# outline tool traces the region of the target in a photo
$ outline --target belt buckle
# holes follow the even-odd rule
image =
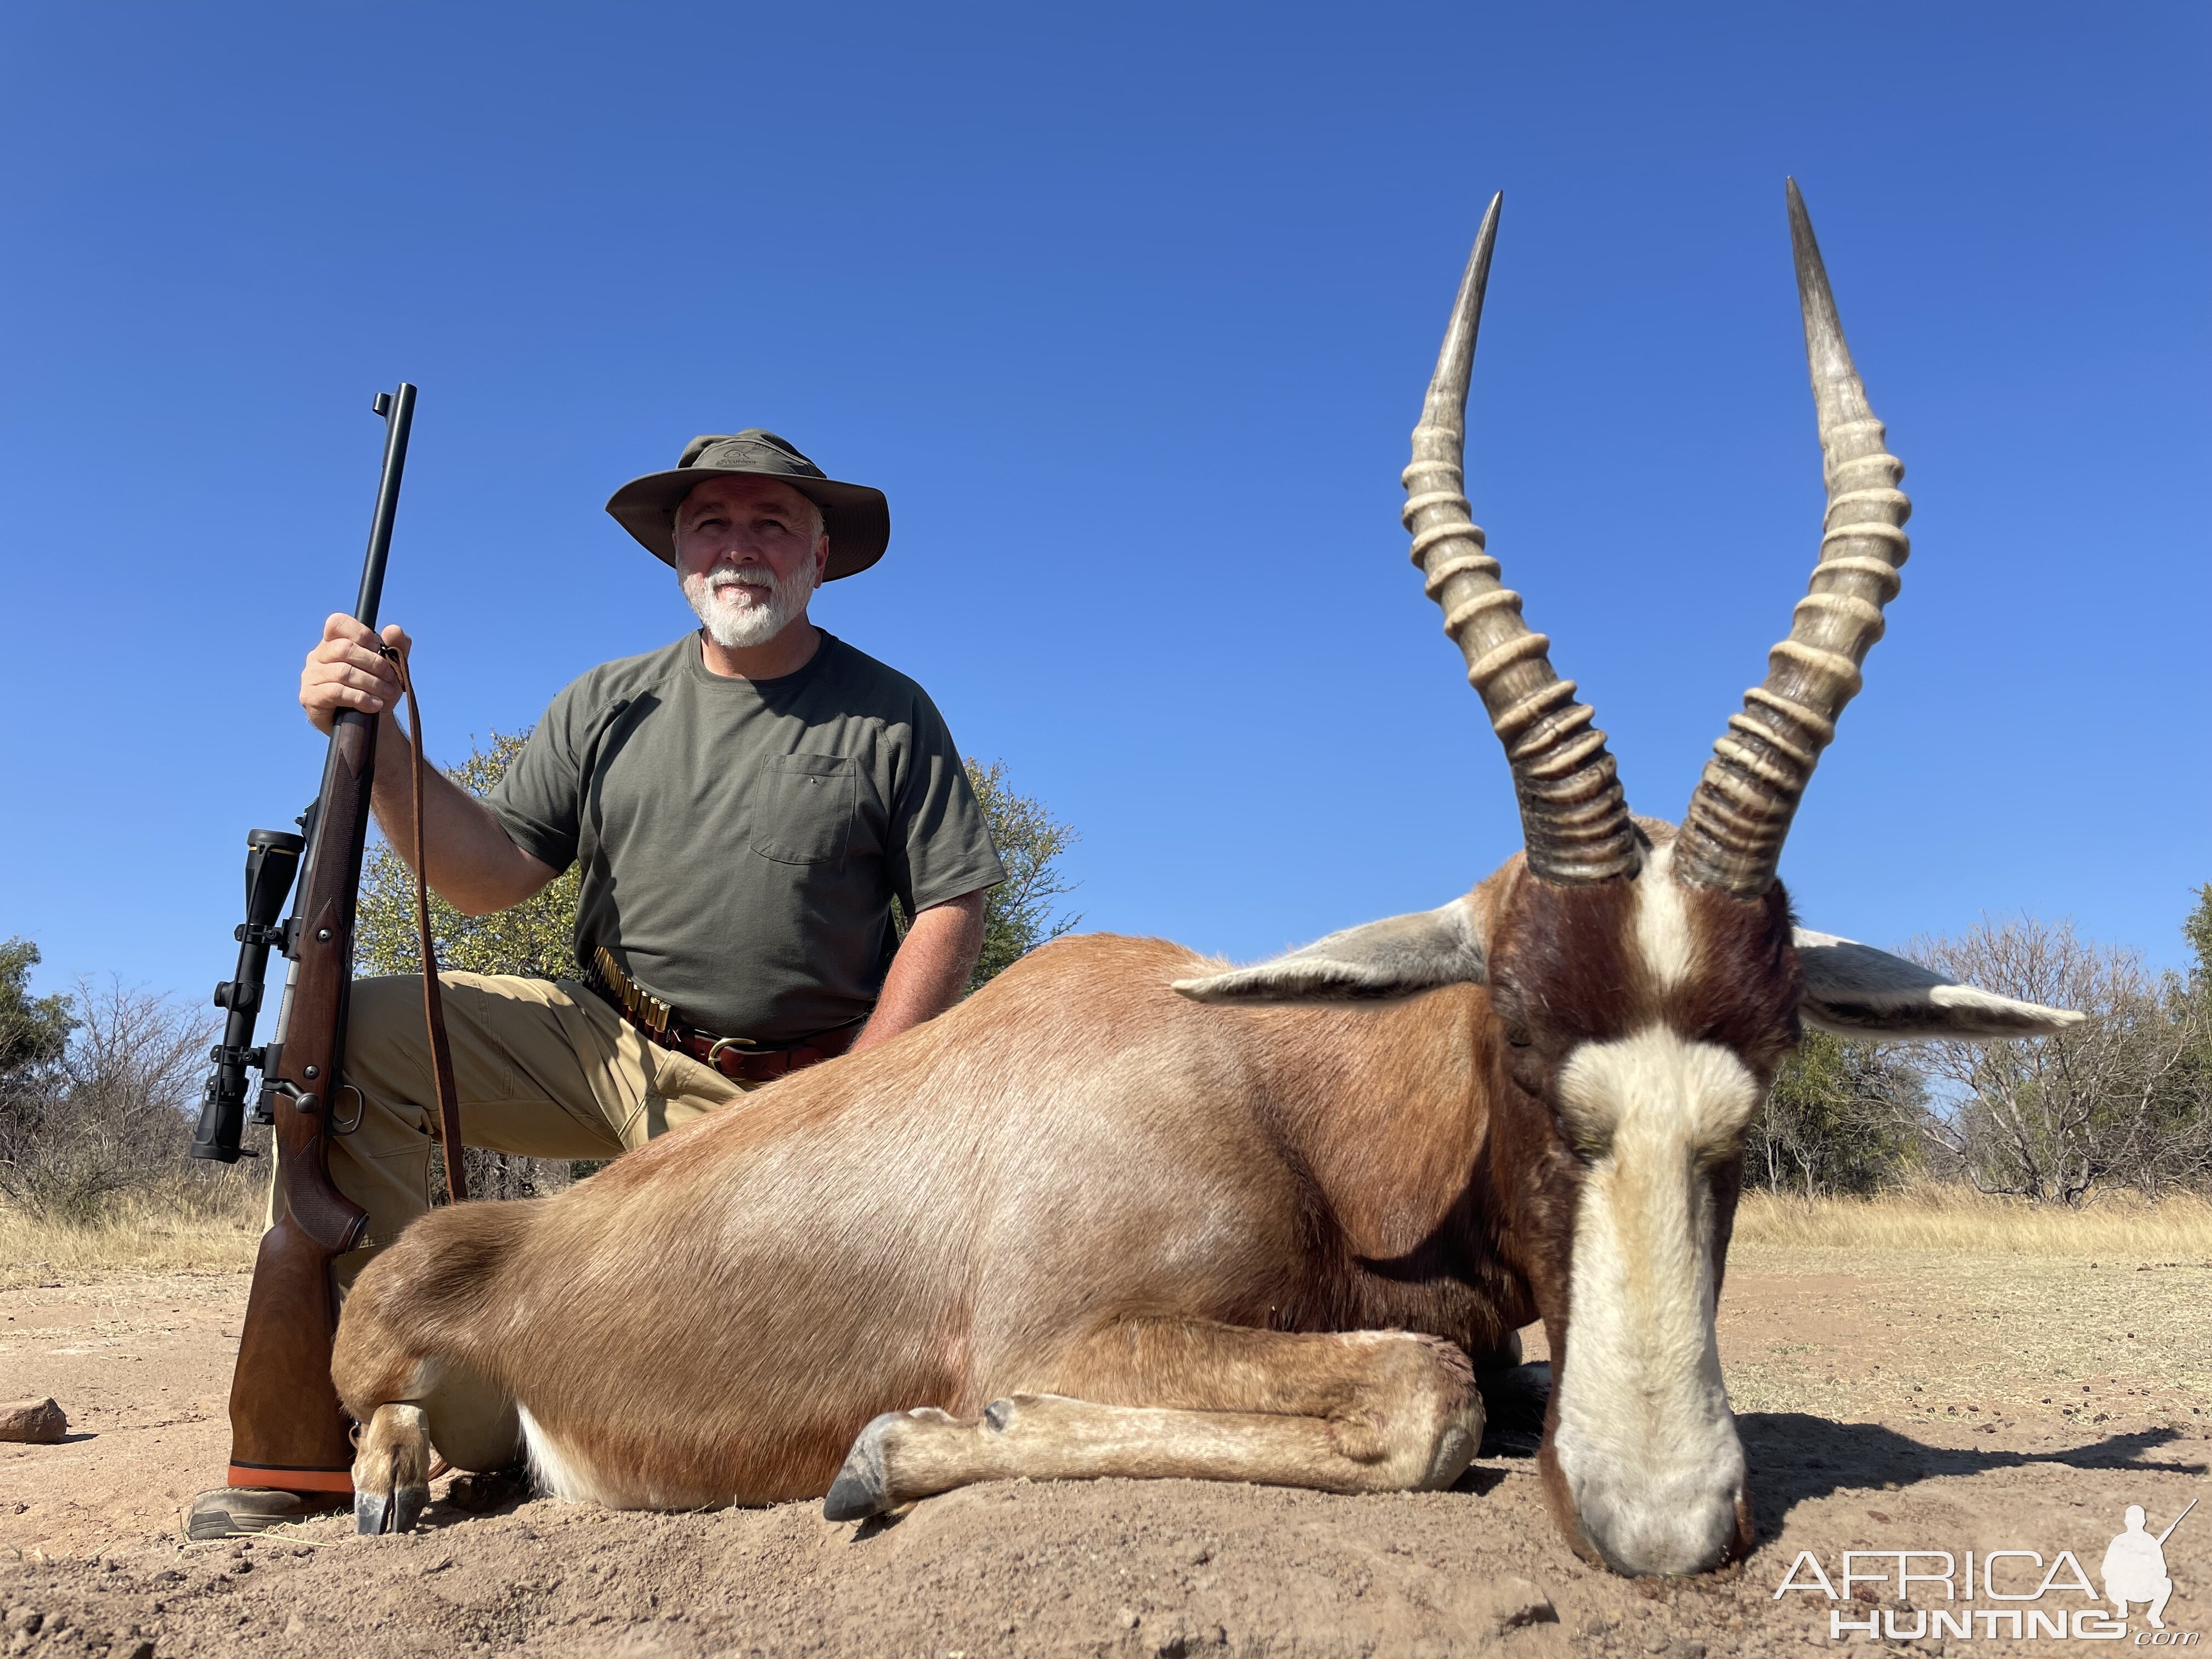
[[[759,1046],[751,1039],[734,1037],[719,1037],[712,1043],[705,1058],[705,1064],[719,1070],[719,1057],[721,1051],[726,1048],[744,1051],[757,1051]]]

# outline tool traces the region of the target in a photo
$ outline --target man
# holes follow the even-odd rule
[[[881,1042],[946,1009],[963,991],[981,951],[984,890],[1005,878],[950,732],[921,687],[814,625],[806,612],[816,587],[875,563],[889,540],[888,506],[878,490],[834,481],[780,436],[757,429],[693,440],[674,469],[632,480],[606,508],[647,549],[672,565],[702,627],[666,648],[596,667],[562,691],[489,799],[478,800],[434,770],[426,776],[424,824],[428,882],[459,910],[479,915],[530,898],[574,862],[581,866],[574,979],[550,981],[456,973],[441,977],[466,1145],[538,1157],[609,1158],[792,1070]],[[369,1214],[367,1243],[333,1264],[340,1289],[428,1202],[427,1168],[436,1104],[416,977],[359,981],[352,994],[339,1121],[358,1091],[359,1127],[330,1140],[331,1182]],[[305,662],[300,701],[319,731],[343,708],[380,718],[373,808],[386,839],[413,864],[410,748],[392,714],[400,687],[369,629],[338,614]],[[196,1499],[186,1528],[194,1539],[254,1531],[345,1498],[343,1472],[325,1472],[323,1493],[276,1489],[273,1476],[233,1466],[230,1486]],[[891,927],[894,896],[913,921],[902,941]],[[408,637],[393,625],[381,637],[404,652]]]

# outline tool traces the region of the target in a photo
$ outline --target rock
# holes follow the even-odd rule
[[[0,1405],[0,1441],[33,1443],[57,1443],[64,1438],[68,1426],[65,1414],[52,1398],[23,1400]]]
[[[5,1620],[5,1628],[9,1634],[20,1633],[35,1635],[43,1625],[43,1615],[39,1610],[27,1605],[18,1605],[9,1609]]]

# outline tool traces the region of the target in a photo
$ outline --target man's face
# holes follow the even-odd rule
[[[827,563],[828,541],[817,506],[795,489],[775,479],[740,477],[710,480],[696,487],[679,507],[673,528],[678,571],[684,595],[717,642],[728,649],[764,644],[802,617]]]

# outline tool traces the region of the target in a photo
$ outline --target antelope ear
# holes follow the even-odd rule
[[[1806,1025],[1842,1035],[1871,1035],[1905,1040],[1979,1039],[2035,1036],[2059,1032],[2083,1022],[2085,1014],[2008,999],[1953,981],[1921,965],[1854,941],[1798,927],[1794,935],[1804,979],[1800,1015]]]
[[[1293,952],[1251,967],[1173,982],[1173,989],[1196,1001],[1218,1003],[1313,1000],[1338,1000],[1401,996],[1448,983],[1485,983],[1486,979],[1484,918],[1473,894],[1437,909],[1384,919],[1340,932]]]

